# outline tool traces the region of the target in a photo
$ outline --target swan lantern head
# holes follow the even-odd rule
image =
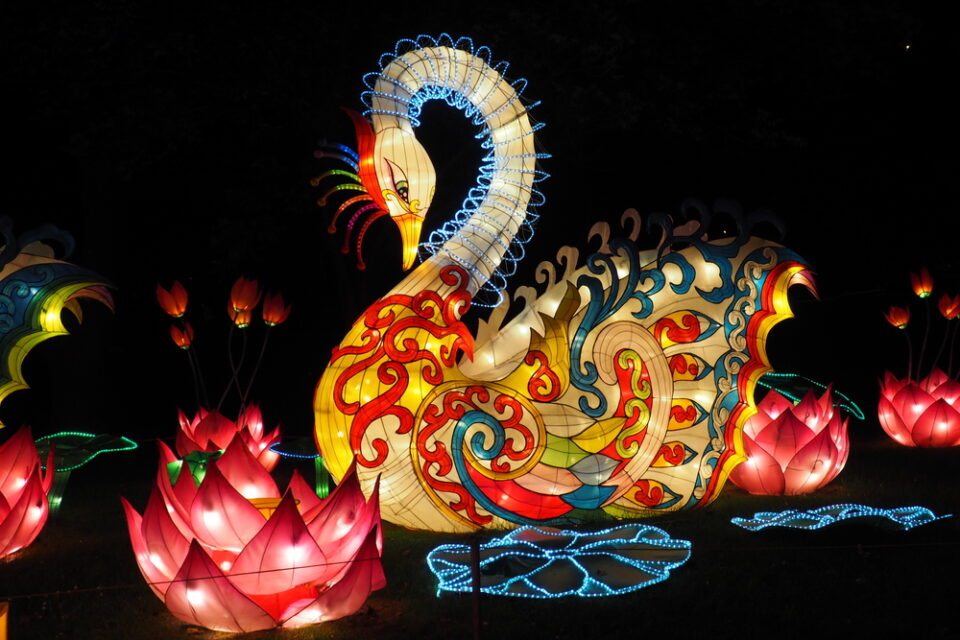
[[[410,270],[416,260],[423,220],[434,196],[436,180],[435,169],[426,151],[411,131],[396,127],[391,127],[377,133],[372,156],[369,160],[373,166],[383,207],[400,230],[402,242],[402,265],[404,271]],[[368,161],[361,157],[361,163]]]

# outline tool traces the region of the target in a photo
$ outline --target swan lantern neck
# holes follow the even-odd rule
[[[543,201],[533,185],[546,175],[536,169],[537,160],[546,156],[535,151],[534,128],[520,96],[526,81],[509,82],[503,74],[508,65],[492,63],[488,48],[474,49],[471,41],[442,37],[422,46],[422,36],[412,49],[401,53],[403,41],[393,55],[381,57],[382,69],[364,79],[370,89],[363,96],[375,138],[372,160],[376,171],[378,194],[383,198],[386,209],[402,233],[404,269],[413,265],[423,219],[435,193],[436,173],[429,156],[414,135],[422,105],[429,100],[440,99],[462,110],[481,129],[482,147],[489,149],[476,184],[452,220],[433,233],[420,248],[430,255],[431,270],[438,273],[444,265],[456,265],[468,271],[467,289],[473,295],[485,287],[498,296],[521,253],[513,246],[534,217],[527,210]],[[422,273],[416,280],[422,286]]]

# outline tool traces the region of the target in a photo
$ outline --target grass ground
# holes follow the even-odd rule
[[[693,543],[692,557],[665,582],[619,597],[544,601],[486,596],[481,598],[480,631],[482,638],[677,637],[830,637],[843,634],[925,637],[956,637],[957,574],[960,569],[960,484],[956,479],[960,450],[905,449],[881,436],[855,439],[847,469],[820,493],[797,497],[753,497],[729,484],[716,503],[702,510],[674,514],[647,521]],[[122,494],[141,510],[145,504],[155,463],[154,448],[148,443],[135,452],[98,459],[72,476],[60,512],[52,518],[34,544],[0,567],[0,600],[10,600],[9,639],[114,639],[219,638],[228,636],[180,623],[147,588],[134,562],[118,498]],[[436,581],[426,568],[425,556],[432,547],[464,537],[408,531],[387,523],[384,564],[389,586],[373,595],[362,610],[349,618],[299,630],[260,632],[238,636],[246,640],[336,638],[469,638],[473,633],[470,596],[436,593]],[[919,505],[958,516],[903,532],[861,520],[815,532],[775,530],[751,533],[729,524],[730,517],[752,515],[755,511],[818,507],[841,502],[857,502],[880,507]]]

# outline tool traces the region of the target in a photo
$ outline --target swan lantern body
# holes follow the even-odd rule
[[[755,409],[752,389],[769,368],[764,343],[771,326],[791,315],[785,292],[793,282],[813,286],[803,261],[789,250],[766,240],[748,237],[744,223],[739,236],[708,242],[699,229],[674,229],[666,217],[652,219],[664,232],[658,249],[642,252],[635,245],[641,222],[635,211],[626,212],[621,223],[631,231],[626,238],[611,237],[608,224],[593,225],[602,247],[578,266],[579,251],[565,246],[557,255],[561,270],[548,261],[537,269],[542,292],[523,286],[512,295],[526,303],[511,321],[504,323],[512,297],[502,291],[541,197],[535,185],[546,176],[538,168],[533,125],[520,98],[525,81],[505,81],[506,65],[493,63],[488,49],[446,36],[401,41],[394,52],[381,57],[381,71],[367,76],[366,117],[352,113],[360,151],[320,152],[347,161],[357,172],[327,171],[315,183],[340,173],[355,180],[330,189],[319,202],[346,188],[363,192],[340,203],[335,218],[352,209],[347,236],[364,213],[370,215],[357,234],[358,246],[371,221],[388,214],[401,228],[405,267],[412,265],[416,239],[435,186],[434,167],[413,134],[422,103],[437,98],[463,110],[479,126],[486,157],[477,183],[452,219],[420,246],[431,255],[361,315],[334,352],[315,392],[315,438],[333,476],[342,477],[355,459],[362,486],[369,493],[380,477],[381,514],[387,520],[412,528],[454,532],[557,521],[580,509],[602,509],[622,517],[707,505],[716,497],[733,467],[743,460],[742,426]],[[473,337],[461,321],[462,313],[487,290],[499,301]]]

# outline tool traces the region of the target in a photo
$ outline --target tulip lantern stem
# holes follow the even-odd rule
[[[228,355],[228,360],[231,372],[231,378],[228,382],[223,392],[217,405],[217,411],[220,412],[222,406],[232,387],[235,387],[241,402],[241,412],[243,400],[245,396],[244,391],[239,381],[239,372],[243,365],[246,355],[248,339],[247,341],[247,332],[243,331],[243,336],[239,360],[234,358],[233,349],[233,338],[235,330],[235,325],[231,325],[228,335],[227,349]]]
[[[912,380],[912,344],[908,333],[905,331],[903,331],[907,343],[908,361],[908,365],[907,376],[908,380]]]
[[[953,367],[953,363],[956,338],[958,330],[957,327],[957,323],[951,323],[948,331],[952,330],[952,334],[950,338],[948,350],[948,359],[947,374],[952,378],[955,374]]]
[[[197,407],[208,406],[207,392],[202,374],[202,370],[200,366],[199,358],[194,346],[187,350],[188,356],[188,361],[193,379],[193,385]]]
[[[240,411],[242,412],[246,405],[247,399],[251,390],[266,350],[270,333],[271,327],[268,325],[265,332],[260,351],[246,387],[242,394],[241,400]]]
[[[917,366],[918,377],[922,376],[924,370],[923,363],[927,342],[930,330],[930,309],[929,298],[925,300],[924,308],[925,322],[925,328],[921,345]]]

